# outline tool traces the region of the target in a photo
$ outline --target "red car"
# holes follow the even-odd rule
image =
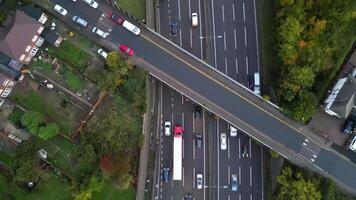
[[[134,53],[133,49],[132,49],[125,45],[119,45],[119,49],[123,52],[129,55],[129,56],[133,56],[134,54]]]
[[[107,13],[107,17],[114,21],[115,22],[120,25],[124,22],[124,18],[121,17],[115,14],[111,11],[108,11]]]
[[[174,135],[182,135],[183,131],[183,129],[181,125],[175,125],[174,130]]]

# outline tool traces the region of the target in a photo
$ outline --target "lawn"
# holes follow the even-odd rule
[[[144,0],[118,0],[116,1],[119,7],[127,12],[131,15],[139,19],[140,20],[146,19],[146,1]]]
[[[1,200],[71,200],[72,198],[67,188],[62,185],[66,184],[62,182],[61,179],[53,175],[49,174],[42,179],[39,184],[37,188],[34,192],[28,193],[16,185],[12,183],[8,183],[5,177],[0,173],[0,194]]]
[[[11,161],[11,160],[14,158],[4,152],[0,150],[0,161],[6,164],[6,165],[10,165]]]
[[[48,52],[49,54],[54,56],[61,60],[67,64],[80,71],[84,71],[85,70],[90,58],[90,55],[88,54],[84,51],[70,42],[66,40],[61,43],[61,45],[57,48],[53,47],[49,48]]]
[[[106,184],[102,190],[98,193],[94,193],[92,200],[134,200],[136,197],[136,192],[134,188],[132,187],[127,188],[129,189],[124,190],[120,190],[116,189],[115,185],[111,182],[107,184]]]
[[[42,70],[48,72],[52,70],[52,67],[50,63],[46,63],[41,60],[37,59],[36,61],[34,60],[30,63],[31,65],[32,66],[36,68],[37,69]]]
[[[72,71],[65,67],[64,67],[62,71],[63,74],[64,72],[64,79],[66,83],[66,84],[69,88],[69,89],[73,91],[77,91],[81,90],[84,86],[84,80],[80,77],[72,72]]]
[[[60,127],[63,134],[70,135],[71,130],[75,127],[77,119],[77,114],[81,114],[81,111],[70,104],[68,104],[67,108],[60,106],[60,102],[63,97],[56,93],[45,91],[41,91],[44,94],[40,95],[40,91],[28,90],[25,90],[18,88],[9,98],[16,102],[18,104],[29,110],[34,110],[39,112],[43,114],[48,121],[52,122],[56,122]]]

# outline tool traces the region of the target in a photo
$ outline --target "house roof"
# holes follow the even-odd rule
[[[56,43],[57,41],[58,43],[58,39],[59,41],[60,39],[59,44],[63,39],[58,33],[53,30],[50,31],[44,36],[45,40],[54,45],[57,46]]]
[[[355,93],[356,91],[356,78],[350,75],[347,78],[337,95],[334,99],[330,107],[330,110],[332,110],[336,113],[342,118],[346,119],[349,115],[352,109],[356,103]]]
[[[20,9],[22,10],[29,16],[33,18],[38,21],[42,18],[44,14],[40,8],[38,8],[31,6],[26,6]],[[47,17],[46,15],[46,19],[47,21]],[[43,21],[43,23],[41,22],[43,25],[44,23]]]
[[[17,10],[12,26],[8,30],[6,36],[0,42],[0,51],[12,58],[18,60],[28,45],[32,43],[32,39],[34,35],[35,35],[37,31],[42,25],[34,19],[26,15],[24,12]]]

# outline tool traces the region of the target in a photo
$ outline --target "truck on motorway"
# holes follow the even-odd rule
[[[176,125],[174,128],[173,147],[173,180],[176,181],[181,181],[182,179],[182,139],[183,129],[181,125]]]

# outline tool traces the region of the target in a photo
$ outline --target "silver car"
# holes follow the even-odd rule
[[[226,133],[221,133],[220,140],[221,150],[226,150],[227,148],[227,138]]]
[[[196,175],[196,179],[197,189],[202,189],[203,187],[203,174],[199,173]]]
[[[237,191],[238,190],[238,186],[237,175],[236,174],[232,174],[231,177],[231,190],[233,191]]]
[[[84,2],[88,4],[92,7],[94,8],[98,8],[98,3],[96,1],[92,0],[84,0]]]

